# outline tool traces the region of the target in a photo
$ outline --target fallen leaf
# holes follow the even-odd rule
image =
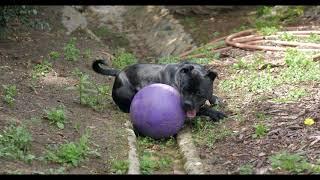
[[[304,120],[304,124],[310,126],[314,124],[316,122],[311,118],[307,118]]]

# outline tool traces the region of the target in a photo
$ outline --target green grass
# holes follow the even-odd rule
[[[4,95],[3,100],[11,107],[13,106],[15,101],[15,97],[17,94],[17,89],[15,85],[2,85],[4,90],[3,97]]]
[[[158,165],[160,169],[166,169],[171,167],[173,162],[173,159],[169,156],[164,156],[160,158],[158,162]]]
[[[312,164],[308,162],[306,158],[298,154],[289,153],[284,151],[275,154],[268,158],[271,163],[272,168],[275,169],[287,171],[291,173],[299,174],[300,173],[312,173],[319,174],[320,172],[320,165],[316,164]]]
[[[253,57],[253,62],[247,62],[245,58],[242,58],[232,65],[232,68],[236,70],[259,70],[260,67],[265,64],[265,60],[263,56],[259,53],[255,53]]]
[[[213,33],[212,33],[210,37],[213,38],[218,37],[221,33],[217,31]]]
[[[93,32],[99,37],[103,40],[109,42],[111,42],[111,48],[115,50],[115,49],[122,48],[126,48],[128,47],[130,43],[128,39],[127,39],[125,34],[117,32],[115,32],[111,30],[104,26],[103,26],[93,29]]]
[[[320,81],[320,74],[319,72],[320,64],[319,62],[315,62],[310,59],[310,55],[300,52],[297,50],[292,48],[288,48],[285,55],[285,60],[287,67],[280,75],[280,79],[285,82],[290,83],[297,83],[305,81]]]
[[[184,59],[190,62],[195,63],[196,63],[204,65],[208,64],[213,60],[209,58],[186,58]],[[164,57],[160,58],[158,62],[161,64],[178,63],[180,62],[179,58],[177,57]],[[183,60],[180,61],[182,62]]]
[[[256,11],[256,15],[257,17],[261,17],[265,15],[270,15],[272,12],[272,6],[259,6]]]
[[[197,63],[202,65],[206,65],[210,63],[210,61],[211,63],[213,59],[218,59],[219,58],[219,54],[218,53],[214,54],[216,55],[215,58],[193,58],[189,61],[195,63]]]
[[[90,49],[86,49],[83,54],[83,57],[87,59],[90,59],[92,56],[92,51]]]
[[[234,116],[234,118],[235,120],[241,123],[243,123],[245,120],[245,118],[243,114],[239,112]]]
[[[257,31],[264,35],[270,35],[278,31],[280,24],[280,16],[278,15],[272,15],[272,7],[263,6],[263,7],[258,8],[257,12],[257,16],[255,19],[254,26],[259,30]]]
[[[89,133],[87,132],[83,134],[77,142],[70,142],[63,144],[62,144],[58,147],[52,150],[47,150],[46,155],[46,159],[53,162],[75,166],[77,166],[91,155],[93,155],[100,156],[97,150],[92,150],[89,145],[90,140],[89,137]]]
[[[142,174],[149,174],[153,173],[158,170],[161,170],[168,169],[173,166],[172,165],[173,159],[169,156],[162,155],[161,157],[160,157],[153,153],[146,151],[144,152],[143,152],[141,157],[140,158],[140,169]]]
[[[320,43],[320,35],[312,33],[306,38],[302,37],[298,37],[291,33],[286,32],[280,35],[280,40],[287,41],[306,42],[309,43]]]
[[[304,37],[298,37],[293,34],[286,32],[280,35],[280,40],[287,41],[305,42],[310,43],[320,43],[320,35],[312,33],[307,37],[306,38]]]
[[[53,60],[58,60],[56,59],[60,58],[60,53],[56,51],[52,51],[49,53],[49,57]]]
[[[32,86],[35,86],[35,82],[41,77],[43,77],[47,74],[52,70],[52,64],[49,62],[45,60],[40,64],[38,64],[33,67],[31,74],[32,82]]]
[[[280,39],[284,41],[297,41],[298,40],[292,33],[288,33],[286,32],[280,35]]]
[[[219,59],[220,57],[220,53],[212,53],[211,50],[212,48],[222,46],[223,42],[219,42],[218,44],[212,45],[207,45],[202,48],[196,50],[190,53],[190,55],[189,55],[183,59],[180,60],[180,58],[176,56],[167,56],[159,58],[158,63],[163,64],[175,63],[179,63],[181,61],[187,60],[187,61],[204,65],[208,64],[214,59]],[[196,54],[204,54],[205,57],[197,58],[192,58],[191,56]]]
[[[307,42],[316,43],[320,43],[320,35],[312,33],[311,33],[307,39]]]
[[[142,174],[150,174],[154,172],[157,167],[157,160],[156,162],[153,158],[152,160],[152,154],[149,152],[143,152],[143,154],[141,158],[140,159],[140,169]]]
[[[74,127],[75,131],[79,133],[80,131],[80,123],[78,122],[74,124]]]
[[[63,106],[57,106],[59,107],[52,108],[48,110],[45,111],[47,115],[46,116],[46,117],[49,121],[51,124],[55,124],[59,129],[64,129],[64,126],[66,119],[65,111]]]
[[[27,162],[31,162],[35,157],[35,156],[29,153],[31,145],[32,138],[31,134],[24,125],[20,125],[12,124],[4,128],[0,135],[0,157],[3,158],[15,159],[22,160]]]
[[[213,147],[213,145],[217,142],[226,138],[232,135],[232,131],[226,127],[223,123],[223,121],[219,122],[214,122],[199,118],[195,119],[197,120],[193,120],[193,124],[192,128],[193,136],[195,142],[200,145],[204,145],[208,147]]]
[[[145,148],[151,147],[152,145],[156,143],[156,140],[152,138],[147,136],[145,137],[138,136],[137,138],[139,146],[141,146]]]
[[[233,68],[237,70],[244,69],[249,69],[249,67],[250,67],[248,63],[245,62],[244,58],[241,58],[241,59],[237,61],[237,62],[232,65]]]
[[[251,25],[242,25],[238,27],[237,27],[233,29],[232,29],[230,33],[234,33],[245,30],[251,28]]]
[[[77,85],[76,86],[79,93],[80,104],[87,104],[86,100],[85,99],[87,95],[86,94],[90,92],[91,89],[89,89],[92,84],[91,83],[89,79],[89,75],[86,74],[82,72],[78,69],[75,69],[73,72],[74,75],[79,78],[79,81]],[[87,90],[88,89],[90,90]]]
[[[297,101],[303,97],[307,96],[308,95],[308,91],[307,93],[306,89],[302,88],[295,88],[295,89],[288,91],[284,97],[281,97],[273,99],[274,102],[285,102],[283,103],[289,102],[293,102]]]
[[[24,173],[20,170],[8,170],[3,174],[8,174],[17,175],[21,175]]]
[[[182,18],[182,23],[186,26],[193,30],[194,29],[196,28],[196,23],[197,25],[196,20],[196,18],[194,17],[186,16],[183,20]]]
[[[264,26],[262,27],[261,28],[260,26],[259,31],[262,35],[267,36],[274,34],[279,31],[279,28],[278,27],[270,26],[272,27],[266,26],[266,27]]]
[[[173,147],[176,143],[174,137],[171,137],[166,139],[162,139],[156,140],[152,138],[147,136],[145,137],[138,136],[138,142],[139,146],[141,146],[143,148],[149,148],[155,145],[159,145],[161,149],[162,148],[163,149],[167,147]]]
[[[35,65],[33,68],[32,73],[32,78],[34,79],[44,76],[52,70],[52,64],[49,62],[45,60],[43,63]]]
[[[48,169],[47,174],[65,174],[65,169],[66,171],[65,167],[61,167],[54,169],[52,168]]]
[[[297,50],[298,49],[292,48],[288,48],[286,51],[284,60],[285,60],[286,65],[290,67],[296,68],[297,67],[306,67],[312,64],[312,62],[305,53],[302,53]]]
[[[256,112],[255,115],[258,120],[263,121],[268,120],[270,117],[263,112]]]
[[[100,37],[104,37],[109,36],[113,34],[108,28],[102,26],[97,28],[94,30],[94,32],[95,34]]]
[[[270,91],[276,84],[276,80],[274,76],[270,73],[270,69],[266,69],[260,72],[258,71],[243,71],[236,75],[232,75],[232,77],[233,78],[224,80],[219,84],[219,88],[220,88],[225,91],[229,92],[238,88],[249,92],[256,92],[254,93],[261,92]]]
[[[67,43],[63,49],[64,49],[64,56],[66,60],[71,61],[77,61],[79,59],[80,55],[80,51],[76,46],[76,40],[78,39],[74,38],[71,38],[68,43]]]
[[[78,91],[80,104],[86,105],[92,108],[97,111],[102,111],[106,106],[110,99],[111,92],[111,88],[107,85],[99,85],[94,83],[90,80],[89,75],[86,74],[82,72],[78,69],[76,69],[73,73],[79,80],[76,86],[76,90]]]
[[[254,138],[261,138],[265,136],[267,134],[268,130],[268,129],[265,124],[264,124],[260,122],[261,123],[259,123],[254,126],[255,132],[252,136]]]
[[[18,5],[20,6],[2,6],[0,9],[1,14],[0,17],[1,25],[0,23],[0,28],[5,27],[11,22],[16,20],[17,21],[23,25],[36,29],[41,30],[51,30],[50,24],[45,20],[35,17],[39,13],[36,7],[32,6],[22,6]]]
[[[242,70],[238,73],[236,73],[229,78],[222,81],[218,86],[218,87],[224,91],[229,92],[239,89],[243,91],[257,93],[269,92],[274,88],[283,84],[287,84],[292,85],[303,82],[309,82],[313,81],[320,82],[320,72],[319,74],[320,62],[314,62],[310,59],[310,55],[298,51],[289,47],[285,53],[285,61],[286,65],[279,73],[275,73],[271,72],[271,68],[269,67],[261,71],[253,68],[246,68],[251,65],[238,65],[236,66]]]
[[[294,22],[299,18],[297,17],[301,16],[304,12],[304,7],[302,6],[291,6],[286,9],[281,8],[272,10],[273,6],[262,6],[257,9],[257,13],[255,19],[254,25],[258,30],[258,31],[264,35],[270,35],[276,32],[283,25]]]
[[[116,160],[118,161],[114,161],[112,164],[111,168],[111,172],[115,174],[126,174],[128,171],[129,166],[129,162],[126,160]]]
[[[254,174],[253,173],[253,166],[250,164],[246,164],[239,167],[239,174],[244,175]]]
[[[0,36],[1,38],[5,38],[6,37],[8,32],[11,31],[12,28],[8,28],[8,24],[13,21],[16,20],[20,23],[24,25],[31,26],[36,23],[39,23],[39,20],[33,18],[38,13],[37,9],[31,6],[24,6],[18,5],[20,6],[1,6],[0,9]]]
[[[208,64],[214,59],[219,59],[220,57],[220,53],[213,53],[212,50],[214,48],[222,47],[224,45],[224,41],[221,41],[211,45],[206,45],[200,48],[193,51],[187,56],[183,59],[195,63],[196,63],[204,65]],[[169,57],[163,57],[159,59],[159,63],[163,64],[174,63],[178,62],[180,58],[172,56],[167,56]],[[192,55],[203,54],[204,56],[205,57],[197,58],[193,58]]]
[[[166,64],[175,63],[179,63],[179,57],[173,56],[165,56],[158,59],[158,61],[159,64]]]
[[[112,62],[112,66],[119,69],[122,69],[127,66],[130,65],[137,63],[137,61],[136,57],[132,54],[124,51],[118,50],[116,53],[115,57]]]
[[[304,14],[304,8],[306,7],[302,6],[291,6],[286,10],[280,10],[280,11],[276,13],[280,15],[281,15],[281,20],[284,20],[288,22],[286,23],[291,23],[296,22],[297,18],[302,15]]]
[[[185,58],[188,59],[190,58],[188,57],[193,55],[200,54],[204,54],[204,57],[201,59],[207,58],[205,59],[209,59],[209,61],[213,59],[219,59],[220,55],[220,53],[213,53],[212,50],[214,48],[218,48],[224,46],[225,42],[224,41],[220,41],[215,44],[212,44],[206,45],[200,48],[193,51],[189,54],[190,55]],[[198,58],[193,58],[196,59]]]
[[[173,159],[176,159],[176,152],[174,155],[169,153],[167,149],[175,149],[176,147],[176,142],[174,138],[173,137],[166,139],[162,139],[156,140],[152,138],[148,137],[144,137],[138,136],[137,140],[140,163],[140,169],[142,174],[151,174],[157,172],[155,171],[160,171],[162,172],[170,170],[173,168]],[[160,148],[156,150],[153,150],[154,146]]]

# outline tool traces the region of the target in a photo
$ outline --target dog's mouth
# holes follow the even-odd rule
[[[194,110],[190,110],[186,111],[186,116],[189,118],[194,118],[196,115],[196,109],[192,109]]]

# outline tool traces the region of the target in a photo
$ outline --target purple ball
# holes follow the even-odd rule
[[[134,97],[132,101],[130,109],[130,113],[131,121],[137,131],[142,134],[156,139],[165,138],[175,135],[182,127],[184,123],[185,119],[185,114],[181,106],[181,98],[179,92],[174,88],[168,85],[157,83],[146,86],[139,91]]]

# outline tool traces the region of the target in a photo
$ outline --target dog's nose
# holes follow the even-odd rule
[[[193,105],[191,101],[184,101],[183,107],[185,108],[183,109],[193,109]]]

